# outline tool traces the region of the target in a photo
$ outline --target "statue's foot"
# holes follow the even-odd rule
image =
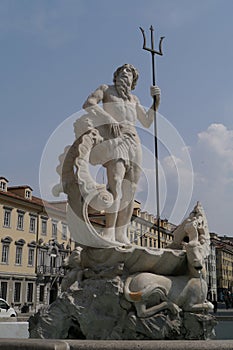
[[[207,301],[199,304],[196,304],[192,305],[191,311],[193,312],[202,311],[212,311],[213,309],[213,304],[211,302]]]
[[[177,315],[182,311],[180,307],[179,309],[179,306],[171,302],[172,303],[168,303],[168,307],[170,310],[172,314]]]
[[[116,232],[116,239],[115,237],[116,241],[117,241],[123,244],[123,245],[131,247],[132,245],[128,238],[126,234],[121,232]]]
[[[105,228],[103,234],[103,238],[104,238],[110,241],[115,241],[115,228],[111,228],[111,227],[109,228]]]

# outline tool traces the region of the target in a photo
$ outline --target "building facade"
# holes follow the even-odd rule
[[[171,224],[166,220],[160,220],[160,229],[158,233],[158,227],[156,218],[151,214],[145,211],[141,211],[141,206],[139,201],[135,201],[134,209],[130,224],[128,230],[128,237],[131,243],[144,247],[157,248],[165,248],[168,244],[172,242],[173,238],[172,230],[174,230],[175,226]]]
[[[216,247],[212,239],[210,241],[210,253],[206,261],[206,280],[208,288],[208,290],[207,299],[211,301],[217,300],[217,294],[218,296],[217,287],[217,278],[216,259]]]
[[[215,251],[215,261],[210,261],[210,256],[208,262],[210,271],[210,275],[214,269],[215,264],[216,276],[216,287],[212,283],[212,289],[216,290],[217,300],[222,302],[229,298],[232,300],[233,292],[233,242],[231,237],[225,237],[227,236],[222,237],[214,233],[211,233],[211,243],[212,251]]]
[[[0,297],[5,299],[16,308],[20,309],[26,303],[30,310],[35,310],[41,305],[47,304],[53,301],[59,292],[60,280],[63,274],[61,267],[63,258],[70,254],[70,249],[74,248],[74,242],[71,241],[66,219],[65,203],[52,203],[44,202],[39,198],[32,195],[33,189],[29,186],[18,186],[10,187],[6,178],[0,176],[0,236],[1,240],[0,249]]]

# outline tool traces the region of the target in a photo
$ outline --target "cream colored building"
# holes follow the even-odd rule
[[[160,220],[160,229],[158,233],[158,227],[156,218],[151,214],[146,211],[141,211],[141,203],[135,200],[134,205],[134,209],[133,214],[131,219],[131,223],[128,229],[128,236],[130,241],[135,244],[141,246],[145,247],[158,248],[164,248],[173,240],[173,236],[172,231],[175,227],[166,220]]]
[[[217,282],[218,294],[219,300],[224,300],[224,296],[228,294],[233,295],[233,246],[232,242],[225,237],[221,237],[216,235],[213,240],[215,245],[216,251],[216,262],[217,278]]]
[[[209,288],[208,288],[212,296],[217,297],[218,301],[224,301],[227,295],[233,296],[233,238],[225,236],[222,237],[215,233],[210,233],[211,241],[211,253],[208,258],[207,265],[207,281]]]
[[[134,203],[134,208],[130,224],[128,228],[128,237],[131,243],[137,245],[145,247],[158,248],[160,244],[160,248],[166,248],[167,244],[172,242],[173,238],[172,230],[176,227],[170,223],[166,220],[160,220],[160,238],[158,235],[158,230],[156,218],[151,214],[145,211],[141,211],[141,203],[135,200]],[[103,230],[105,225],[105,213],[100,214],[93,211],[89,212],[90,219],[92,223],[100,234]]]
[[[33,196],[33,189],[29,186],[18,186],[10,187],[7,179],[0,176],[0,235],[1,239],[0,250],[0,296],[19,309],[26,303],[30,310],[36,310],[38,306],[50,303],[55,299],[58,293],[63,272],[61,268],[62,261],[70,252],[74,247],[74,242],[71,241],[66,219],[66,203],[62,202],[52,203],[44,202],[39,198]]]
[[[207,299],[211,301],[217,300],[218,296],[217,283],[217,277],[216,258],[216,244],[215,244],[217,236],[216,234],[210,233],[211,240],[210,241],[210,252],[208,257],[206,260],[206,280],[208,288],[208,292]]]

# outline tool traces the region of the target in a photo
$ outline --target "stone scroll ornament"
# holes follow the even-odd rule
[[[105,210],[113,204],[113,196],[106,188],[106,184],[99,184],[95,182],[90,173],[89,168],[91,153],[94,147],[103,142],[103,138],[100,134],[98,128],[94,127],[92,119],[88,115],[84,115],[74,123],[76,139],[71,146],[67,146],[59,158],[60,163],[57,168],[57,172],[60,176],[60,183],[53,187],[53,195],[58,197],[60,193],[64,192],[68,196],[67,213],[67,222],[73,239],[81,246],[87,246],[97,248],[106,248],[122,246],[122,243],[108,240],[100,235],[90,221],[88,214],[89,206],[100,212]]]

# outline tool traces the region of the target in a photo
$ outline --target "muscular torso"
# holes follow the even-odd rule
[[[106,90],[104,91],[103,102],[103,106],[104,110],[108,113],[118,122],[124,124],[129,124],[133,126],[135,125],[137,117],[136,106],[137,101],[135,96],[134,95],[130,95],[131,101],[127,100],[127,101],[122,99],[124,98],[119,97],[117,92],[114,86],[108,86]]]
[[[129,98],[126,100],[121,97],[120,96],[114,85],[109,86],[107,85],[102,85],[98,88],[88,97],[83,106],[83,108],[87,110],[87,112],[91,111],[93,113],[99,118],[103,124],[113,124],[117,122],[123,126],[130,126],[134,128],[137,118],[144,127],[149,128],[153,121],[154,117],[154,113],[151,108],[147,113],[140,103],[136,96],[129,93]],[[102,102],[104,106],[98,106]]]

